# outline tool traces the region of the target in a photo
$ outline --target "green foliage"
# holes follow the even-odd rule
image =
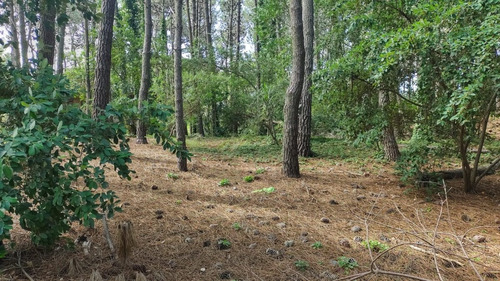
[[[231,247],[232,243],[228,240],[224,238],[217,240],[217,244],[220,250],[221,249],[229,249]]]
[[[0,239],[8,239],[13,222],[10,213],[19,216],[20,226],[31,233],[32,242],[43,246],[53,244],[60,235],[70,229],[72,222],[76,221],[88,227],[94,227],[94,220],[101,218],[103,213],[113,216],[114,212],[120,210],[116,205],[118,201],[114,192],[109,189],[105,177],[105,168],[111,166],[120,177],[130,179],[130,172],[128,165],[131,161],[129,148],[123,123],[123,114],[109,106],[103,115],[96,120],[85,114],[77,107],[71,104],[73,93],[67,86],[66,80],[52,74],[52,70],[44,60],[38,70],[15,70],[0,66],[0,76],[4,77],[0,83],[0,88],[10,89],[0,95],[0,220]]]
[[[243,178],[245,182],[249,183],[254,181],[254,177],[250,175],[248,176],[246,176]]]
[[[302,260],[299,260],[295,261],[295,266],[298,270],[303,271],[307,270],[309,267],[309,263],[306,261]]]
[[[233,229],[237,231],[242,229],[241,225],[237,222],[233,224],[232,227]]]
[[[274,192],[275,192],[275,188],[273,187],[266,187],[268,188],[264,188],[252,191],[252,193],[265,193],[270,194]]]
[[[228,186],[230,185],[230,181],[227,179],[223,179],[217,184],[220,186]]]
[[[352,258],[350,258],[343,256],[339,256],[341,257],[338,257],[337,261],[340,267],[344,269],[346,272],[347,273],[351,270],[359,266],[356,260]]]
[[[312,248],[317,249],[321,249],[323,246],[321,242],[317,241],[312,244],[311,245]]]
[[[258,174],[256,175],[262,174],[266,171],[265,170],[264,168],[258,168],[255,173]]]
[[[389,249],[389,246],[376,240],[369,240],[367,241],[362,241],[362,243],[361,244],[367,248],[375,252],[381,252],[385,251]]]
[[[175,180],[179,179],[179,175],[178,175],[174,173],[168,173],[167,176],[167,178]]]

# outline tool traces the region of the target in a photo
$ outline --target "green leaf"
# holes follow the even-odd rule
[[[7,165],[3,165],[3,173],[6,178],[10,180],[11,178],[12,180],[13,175],[13,171],[11,167]]]

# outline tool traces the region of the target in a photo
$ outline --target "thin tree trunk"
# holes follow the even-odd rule
[[[175,0],[175,27],[176,25],[174,44],[174,78],[176,102],[175,101],[176,113],[176,135],[177,141],[181,143],[183,149],[186,149],[186,127],[184,122],[183,111],[182,77],[182,44],[181,40],[182,30],[182,0]],[[180,157],[178,156],[177,166],[180,171],[187,171],[187,162],[186,158]]]
[[[195,54],[194,53],[193,28],[193,24],[191,20],[191,12],[189,4],[189,0],[186,0],[186,10],[188,22],[189,35],[190,45],[190,51],[191,57],[194,57]]]
[[[203,123],[203,114],[201,110],[200,109],[200,113],[198,115],[198,123],[197,127],[198,129],[198,133],[201,135],[199,136],[205,137],[205,135]]]
[[[293,54],[292,69],[289,86],[286,93],[284,111],[283,147],[283,172],[285,176],[293,178],[300,178],[297,143],[298,129],[298,110],[303,83],[304,75],[304,61],[305,57],[301,0],[290,0],[290,8],[292,43]]]
[[[14,0],[10,0],[8,3],[10,11],[10,18],[9,16],[10,24],[10,29],[12,45],[11,49],[12,51],[11,55],[12,63],[14,67],[18,68],[21,66],[20,59],[19,41],[18,36],[17,25],[17,21],[15,15],[15,9]]]
[[[24,4],[25,6],[24,1],[20,0],[18,0],[19,6],[18,4],[19,10],[19,33],[21,48],[22,66],[24,67],[28,65],[28,44],[26,36],[25,9]]]
[[[385,158],[390,161],[396,161],[400,157],[400,153],[394,132],[394,127],[393,127],[391,118],[388,115],[386,111],[389,104],[389,96],[387,92],[381,91],[379,93],[379,107],[383,112],[385,116],[387,124],[383,129],[382,135],[382,139],[384,150]]]
[[[53,66],[54,62],[55,38],[55,27],[56,9],[56,5],[50,0],[40,0],[40,10],[41,8],[40,17],[40,37],[39,44],[38,53],[39,60],[47,59],[49,65]]]
[[[214,73],[216,68],[215,61],[215,54],[213,46],[212,33],[211,27],[212,23],[210,19],[210,10],[211,6],[209,6],[209,0],[204,0],[205,10],[206,31],[206,34],[207,46],[209,58],[210,70]]]
[[[84,18],[84,32],[85,64],[85,75],[86,97],[86,113],[89,114],[91,113],[92,97],[91,93],[90,68],[90,53],[89,32],[89,28],[88,19]]]
[[[230,0],[230,15],[228,33],[228,56],[226,57],[226,67],[230,67],[228,66],[232,63],[233,57],[233,27],[234,9],[234,5],[233,1],[235,0]],[[227,59],[229,59],[229,63],[227,60]]]
[[[57,74],[58,74],[62,75],[63,73],[64,67],[63,69],[64,55],[65,34],[66,26],[66,22],[65,22],[59,25],[59,27],[58,36],[59,34],[59,39],[57,51]],[[66,4],[65,1],[62,5],[61,12],[59,13],[65,13],[66,11]]]
[[[313,0],[303,0],[303,19],[305,55],[305,63],[304,82],[302,90],[300,111],[299,114],[299,126],[298,145],[299,155],[305,157],[312,157],[311,144],[311,119],[312,97],[311,89],[312,83],[312,78],[314,55],[314,9]]]
[[[110,83],[111,52],[112,46],[115,0],[102,0],[101,12],[103,16],[100,26],[98,36],[99,40],[97,50],[97,57],[95,75],[94,105],[93,116],[95,119],[100,115],[110,101],[111,100]]]
[[[138,105],[139,112],[141,113],[143,109],[143,102],[148,101],[148,94],[151,82],[151,67],[150,63],[151,57],[151,48],[152,26],[151,4],[151,0],[145,0],[144,5],[144,14],[145,24],[144,22],[145,29],[143,49],[142,60],[142,69],[141,82],[139,94]],[[146,124],[144,122],[142,114],[138,121],[137,130],[137,138],[136,142],[139,144],[147,144],[146,134],[147,130]]]
[[[256,87],[259,91],[261,88],[261,74],[259,58],[260,56],[260,49],[261,45],[258,33],[258,22],[256,19],[255,26],[255,52],[256,58],[257,72],[257,76]],[[254,1],[255,5],[255,10],[257,11],[259,7],[259,3],[257,2],[260,0],[256,0]]]
[[[241,7],[242,3],[241,0],[237,0],[237,23],[236,42],[236,62],[238,63],[240,58],[240,54],[241,36]]]

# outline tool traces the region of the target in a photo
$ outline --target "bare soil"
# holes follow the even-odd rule
[[[176,158],[156,145],[132,145],[133,161],[131,166],[136,172],[131,181],[121,180],[110,169],[108,176],[110,187],[119,195],[123,211],[109,221],[111,234],[117,247],[118,223],[127,219],[133,223],[137,244],[127,265],[122,265],[114,259],[102,235],[102,224],[98,222],[95,231],[76,225],[66,236],[72,241],[83,235],[92,243],[89,255],[84,255],[81,243],[69,248],[63,240],[55,249],[38,249],[31,245],[28,234],[16,226],[12,233],[14,247],[9,255],[0,262],[0,280],[28,280],[19,265],[35,280],[88,280],[93,270],[98,270],[105,280],[112,280],[121,273],[128,280],[135,280],[136,272],[142,271],[150,280],[331,280],[370,270],[372,260],[381,254],[370,250],[354,239],[375,240],[393,248],[376,260],[374,268],[438,281],[440,275],[447,280],[479,280],[471,265],[475,267],[482,278],[494,280],[500,277],[500,175],[489,176],[483,181],[477,194],[463,194],[460,180],[447,182],[447,198],[436,190],[432,192],[401,185],[390,164],[374,162],[364,166],[323,159],[301,159],[301,179],[287,179],[280,174],[280,162],[259,163],[247,159],[222,157],[212,154],[198,153],[188,165],[190,171],[183,173],[176,171]],[[356,260],[359,266],[349,271],[331,262],[342,256]],[[408,280],[402,275],[367,275],[359,280]],[[65,269],[71,259],[80,266],[71,276]],[[230,242],[229,249],[220,249],[217,242],[224,239]],[[252,191],[273,186],[274,193],[256,192]],[[296,265],[296,261],[305,261],[308,265],[301,270]],[[218,186],[221,179],[229,179],[230,186]],[[472,239],[476,235],[482,235],[486,240],[480,243]],[[256,177],[252,183],[245,182],[243,178],[250,175]],[[207,145],[217,146],[216,140],[207,140]],[[311,245],[319,241],[323,247],[316,249]],[[168,178],[169,172],[178,175],[178,179]],[[284,243],[290,240],[295,242],[288,248]],[[352,232],[354,226],[359,226],[362,231]],[[434,257],[432,244],[440,256]],[[255,174],[260,168],[263,173]]]

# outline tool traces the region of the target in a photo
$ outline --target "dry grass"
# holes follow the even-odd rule
[[[280,173],[279,162],[258,163],[238,158],[232,159],[211,154],[197,154],[189,165],[189,172],[183,173],[176,171],[176,158],[155,145],[131,145],[134,154],[132,167],[137,173],[130,182],[121,180],[110,172],[108,178],[111,186],[121,198],[124,212],[116,215],[108,224],[116,244],[119,222],[128,220],[133,223],[137,244],[126,267],[114,260],[101,233],[100,221],[94,233],[76,225],[68,235],[72,240],[85,233],[92,242],[89,256],[84,256],[80,244],[72,251],[62,245],[54,250],[34,249],[29,242],[29,235],[17,227],[12,232],[16,251],[22,251],[22,267],[36,280],[88,280],[93,270],[98,270],[104,280],[111,280],[122,273],[125,280],[135,280],[139,271],[150,280],[328,280],[333,274],[342,277],[368,270],[372,260],[369,250],[353,240],[356,235],[385,243],[390,247],[405,243],[415,243],[422,240],[432,241],[442,255],[464,263],[465,267],[456,267],[442,259],[437,259],[440,275],[449,280],[478,280],[452,234],[467,235],[461,240],[468,255],[484,278],[500,270],[500,232],[495,221],[500,215],[500,177],[495,175],[484,180],[479,194],[466,195],[461,192],[460,181],[448,182],[448,200],[451,217],[441,214],[441,205],[436,202],[426,202],[424,193],[400,188],[398,179],[390,166],[379,163],[360,166],[321,159],[302,160],[302,179],[286,179]],[[401,245],[379,258],[376,264],[379,269],[414,275],[433,280],[439,279],[433,256]],[[17,259],[14,253],[0,262],[1,269],[0,280],[23,280],[24,276],[17,265]],[[343,256],[356,259],[360,266],[347,273],[341,268],[333,266],[331,261]],[[63,269],[71,259],[77,260],[83,276],[73,277],[65,274]],[[470,238],[478,233],[486,237],[486,243],[474,243]],[[223,238],[231,243],[230,249],[219,249],[217,241]],[[305,270],[298,270],[295,265],[296,260],[306,261],[310,266]],[[371,280],[404,280],[394,276],[376,276]],[[252,191],[274,186],[276,191],[270,194]],[[226,177],[232,185],[222,187],[217,184]],[[242,179],[253,174],[257,179],[249,184]],[[362,228],[361,232],[353,233],[351,229],[355,224]],[[318,240],[323,248],[315,249],[310,245]],[[351,247],[341,246],[340,239],[347,239]],[[285,247],[284,241],[295,240],[293,247]],[[277,255],[267,254],[269,248],[279,251]],[[255,175],[258,168],[266,169],[263,174]],[[169,173],[178,175],[178,179],[168,178]],[[462,215],[466,215],[471,221],[461,220]],[[322,218],[329,218],[329,223],[322,222]]]

